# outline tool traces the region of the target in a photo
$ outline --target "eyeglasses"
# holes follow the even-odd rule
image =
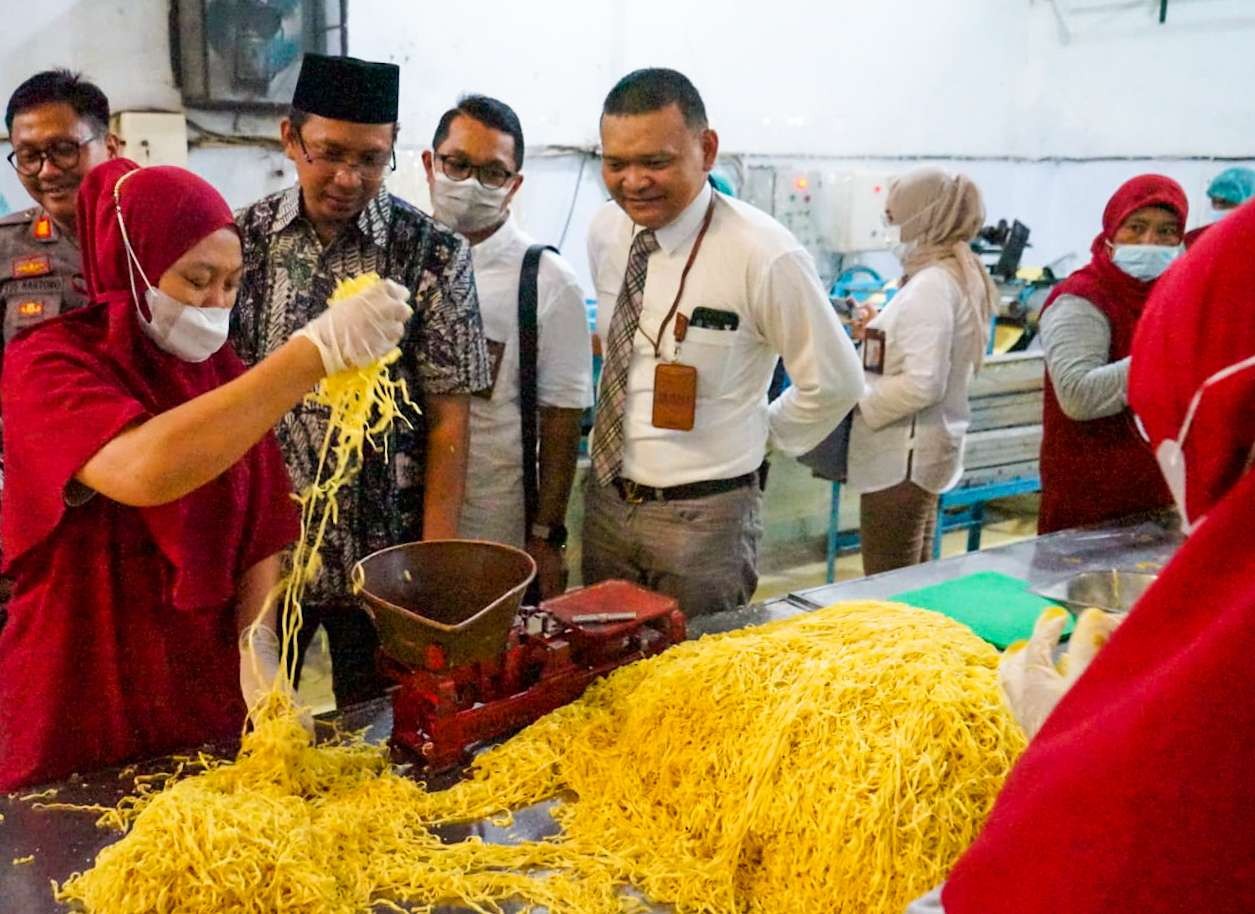
[[[479,166],[474,165],[461,156],[453,155],[437,154],[443,173],[453,181],[460,182],[469,179],[473,173],[481,185],[489,189],[500,189],[517,174],[495,164]]]
[[[97,140],[101,134],[97,133],[82,141],[64,140],[57,141],[41,149],[25,147],[13,150],[6,158],[15,171],[24,176],[33,177],[39,174],[46,161],[51,161],[54,166],[63,171],[73,170],[79,164],[83,147]]]
[[[368,153],[356,158],[338,151],[311,153],[306,146],[299,129],[296,135],[304,157],[309,164],[322,166],[336,172],[345,169],[350,170],[363,180],[378,180],[386,170],[395,171],[397,166],[394,146],[388,153],[378,152]]]

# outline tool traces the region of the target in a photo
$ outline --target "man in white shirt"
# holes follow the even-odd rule
[[[815,447],[853,407],[863,387],[861,367],[818,278],[811,257],[787,230],[757,209],[713,191],[707,179],[717,157],[718,137],[708,126],[703,102],[688,78],[670,69],[645,69],[626,75],[607,96],[602,115],[603,179],[613,199],[597,215],[590,230],[589,257],[599,301],[598,326],[604,358],[583,532],[584,583],[622,577],[675,596],[690,617],[747,604],[756,588],[761,496],[759,474],[768,446],[795,457]],[[778,355],[783,358],[793,385],[768,406],[767,391]]]
[[[436,218],[470,240],[479,303],[491,361],[492,386],[471,399],[468,465],[459,536],[525,547],[537,562],[539,593],[545,599],[564,590],[565,515],[576,466],[582,411],[592,404],[591,343],[582,291],[571,267],[551,250],[541,255],[535,277],[537,338],[535,386],[538,406],[537,506],[530,525],[525,516],[523,442],[520,397],[520,279],[526,253],[535,242],[518,227],[509,206],[523,182],[524,137],[517,114],[504,102],[482,96],[465,96],[440,119],[430,151],[422,153]]]

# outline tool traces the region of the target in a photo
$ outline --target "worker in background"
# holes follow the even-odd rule
[[[395,425],[377,450],[369,452],[357,481],[338,501],[339,522],[327,531],[321,575],[310,585],[303,606],[305,624],[300,637],[301,655],[320,623],[329,635],[335,696],[340,707],[379,695],[383,685],[374,667],[378,634],[350,590],[349,571],[355,562],[378,549],[408,541],[457,537],[465,474],[470,394],[491,384],[468,247],[466,242],[384,188],[384,179],[394,164],[400,70],[391,64],[308,53],[301,67],[290,113],[280,126],[284,150],[296,167],[297,183],[236,213],[243,238],[245,264],[231,337],[245,364],[256,364],[280,345],[295,328],[324,311],[339,281],[373,271],[397,282],[412,293],[416,312],[401,343],[401,358],[391,366],[423,413]],[[313,483],[327,426],[325,410],[301,404],[282,420],[276,432],[298,491]]]
[[[891,305],[859,330],[867,386],[853,417],[849,449],[848,485],[860,493],[860,539],[865,574],[876,574],[931,559],[940,494],[957,484],[962,474],[965,437],[969,423],[968,386],[983,360],[999,293],[969,244],[983,224],[985,213],[979,190],[967,177],[923,167],[891,181],[884,216],[898,239],[894,249],[905,270],[902,285]]]
[[[598,327],[605,358],[590,452],[591,471],[586,493],[582,568],[585,583],[621,577],[676,597],[688,616],[735,608],[750,601],[757,584],[757,555],[762,532],[759,472],[768,446],[793,456],[809,451],[833,430],[863,391],[862,370],[806,251],[788,231],[758,209],[715,192],[706,180],[718,153],[718,136],[709,126],[701,97],[688,78],[671,69],[644,69],[626,75],[606,96],[601,120],[602,176],[613,200],[595,216],[589,235],[589,259],[598,297]],[[769,406],[766,395],[777,356],[782,356],[793,385]]]
[[[1251,420],[1255,379],[1255,206],[1246,205],[1208,232],[1182,264],[1164,278],[1151,296],[1133,348],[1129,395],[1190,534],[1181,548],[1050,715],[1009,776],[980,836],[952,870],[941,896],[945,914],[981,914],[1000,910],[1020,914],[1104,914],[1108,912],[1242,914],[1255,910],[1255,831],[1246,826],[1255,816],[1255,743],[1255,705],[1247,699],[1255,685],[1255,570],[1249,560],[1250,519],[1255,509],[1255,424]],[[935,897],[912,908],[912,914],[943,910]]]
[[[1208,186],[1207,193],[1211,206],[1210,221],[1187,233],[1184,240],[1187,248],[1191,247],[1208,228],[1218,222],[1255,195],[1255,170],[1244,167],[1231,167],[1217,175]]]
[[[471,400],[469,457],[459,533],[463,538],[494,541],[526,549],[537,563],[537,594],[542,600],[565,590],[566,513],[578,456],[583,411],[592,405],[592,348],[582,291],[571,267],[555,252],[539,245],[530,261],[526,256],[535,243],[518,225],[509,208],[523,182],[524,138],[519,118],[509,106],[496,99],[473,95],[464,97],[439,120],[430,150],[422,153],[436,219],[466,237],[471,244],[477,295],[491,362],[492,384]],[[535,345],[530,362],[522,359],[520,313],[528,300]],[[525,390],[531,416],[522,415]],[[524,438],[523,422],[531,422],[531,434]]]
[[[403,288],[380,285],[313,319],[253,370],[246,370],[227,342],[228,323],[241,272],[241,247],[231,210],[216,190],[190,172],[169,166],[142,168],[119,158],[95,168],[82,184],[78,216],[91,304],[16,339],[2,374],[8,481],[3,508],[6,571],[15,578],[10,621],[0,633],[0,791],[239,735],[246,710],[268,693],[280,663],[273,618],[252,629],[281,573],[280,555],[294,540],[300,527],[288,475],[270,428],[325,375],[373,362],[396,344],[410,314]]]
[[[1102,230],[1092,243],[1092,261],[1056,286],[1045,302],[1040,320],[1047,372],[1040,465],[1042,488],[1038,530],[1042,533],[1103,522],[1171,505],[1171,498],[1149,450],[1138,435],[1128,404],[1129,357],[1138,320],[1159,277],[1183,251],[1182,236],[1189,210],[1185,192],[1177,182],[1165,176],[1149,174],[1133,178],[1120,187],[1104,209]]]

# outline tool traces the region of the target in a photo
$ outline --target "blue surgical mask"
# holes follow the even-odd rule
[[[1116,266],[1131,277],[1146,282],[1156,279],[1184,252],[1184,246],[1180,244],[1174,246],[1139,244],[1115,244],[1111,257]]]

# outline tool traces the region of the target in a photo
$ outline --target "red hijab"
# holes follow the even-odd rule
[[[141,168],[127,159],[113,159],[92,169],[78,191],[78,222],[89,294],[95,306],[40,325],[41,332],[24,335],[10,350],[6,375],[5,426],[35,430],[29,434],[5,437],[7,487],[4,494],[3,529],[5,567],[11,567],[53,533],[65,512],[64,487],[84,463],[124,428],[93,422],[51,425],[40,414],[47,405],[45,396],[24,397],[7,374],[39,373],[42,360],[71,358],[116,389],[123,389],[136,404],[124,417],[126,425],[169,410],[240,375],[245,368],[228,344],[202,363],[188,363],[158,348],[142,331],[119,220],[119,207],[133,249],[145,276],[155,285],[172,264],[212,232],[235,226],[230,208],[215,188],[191,172],[171,166]],[[251,545],[272,540],[274,531],[242,511],[251,485],[262,491],[277,485],[291,486],[271,440],[264,440],[259,461],[247,459],[199,489],[170,504],[138,510],[160,550],[175,568],[173,603],[179,609],[218,606],[234,598],[241,558],[259,560]],[[91,395],[72,387],[63,394],[78,408],[92,411]],[[146,285],[136,270],[134,284],[141,301]],[[281,527],[290,529],[292,517],[283,517]]]
[[[1255,667],[1255,572],[1248,543],[1255,506],[1255,474],[1248,466],[1255,438],[1255,368],[1249,368],[1207,388],[1185,444],[1187,500],[1191,516],[1207,516],[1072,690],[1064,697],[1013,771],[980,837],[955,867],[943,895],[946,914],[1013,911],[1019,914],[1098,914],[1102,912],[1245,914],[1255,909]],[[1194,394],[1208,377],[1255,354],[1255,206],[1248,205],[1210,230],[1154,290],[1139,327],[1132,362],[1129,396],[1155,447],[1178,434]]]
[[[1143,174],[1126,181],[1109,200],[1104,210],[1101,231],[1091,243],[1091,261],[1087,266],[1073,273],[1053,289],[1044,306],[1048,307],[1058,296],[1065,294],[1078,296],[1094,303],[1111,317],[1110,310],[1114,309],[1128,316],[1132,324],[1140,314],[1156,282],[1145,282],[1131,277],[1114,264],[1111,258],[1111,246],[1120,227],[1137,210],[1150,206],[1164,207],[1176,213],[1184,227],[1188,216],[1188,198],[1179,183],[1165,175]],[[1125,345],[1131,345],[1131,336]]]

